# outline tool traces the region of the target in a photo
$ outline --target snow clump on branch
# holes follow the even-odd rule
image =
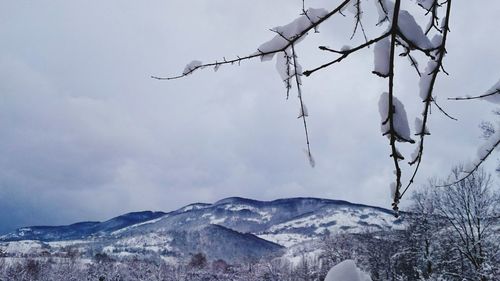
[[[411,135],[406,112],[405,108],[402,102],[397,98],[393,96],[393,125],[394,133],[398,142],[407,142],[414,143],[414,140],[411,139]],[[389,116],[389,95],[386,91],[380,96],[379,103],[379,111],[381,118],[381,130],[383,134],[389,137],[391,132]]]
[[[312,26],[310,25],[317,23],[320,19],[328,14],[328,11],[324,9],[317,9],[309,8],[304,14],[290,23],[286,25],[273,28],[272,30],[278,34],[275,37],[259,46],[258,53],[262,53],[261,60],[266,61],[271,60],[276,52],[283,49],[290,44],[290,41],[297,40],[296,42],[305,38],[305,34],[300,36],[306,30]],[[295,38],[299,38],[298,40]]]
[[[185,67],[183,71],[183,75],[187,75],[190,74],[200,67],[202,64],[202,62],[198,60],[194,60],[185,66]]]
[[[406,10],[402,10],[399,12],[398,27],[403,36],[409,41],[413,44],[420,48],[425,49],[429,49],[433,47],[433,46],[428,37],[424,33],[422,29],[413,16]]]
[[[375,43],[374,50],[374,69],[373,73],[379,76],[384,77],[388,77],[390,69],[390,41],[387,37]]]

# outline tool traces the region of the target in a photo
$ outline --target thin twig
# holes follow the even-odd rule
[[[447,187],[458,183],[468,178],[476,172],[479,168],[492,153],[500,144],[500,137],[495,143],[488,151],[484,156],[479,159],[479,160],[474,166],[472,170],[466,172],[467,174],[458,180],[454,181],[454,182],[442,185],[436,186],[439,187]]]
[[[466,100],[479,99],[491,96],[498,94],[500,94],[500,89],[496,89],[494,92],[478,96],[466,97],[451,97],[447,99],[449,100]]]
[[[361,0],[356,0],[356,3],[354,4],[356,8],[356,12],[355,17],[356,21],[354,29],[350,39],[353,39],[357,31],[358,25],[361,29],[366,43],[368,41],[366,33],[361,19],[363,13],[361,9]]]
[[[388,15],[388,11],[387,7],[384,6],[384,2],[381,0],[377,0],[378,4],[384,13],[385,15],[385,17],[379,21],[376,25],[378,26],[382,24],[384,22],[388,20],[389,20]]]
[[[415,43],[413,42],[409,39],[398,29],[398,37],[404,41],[408,46],[406,46],[413,50],[417,50],[420,51],[432,59],[434,59],[434,58],[431,52],[436,50],[440,47],[435,47],[426,49],[419,46]],[[402,43],[398,41],[400,43],[403,45]]]
[[[405,57],[405,56],[409,58],[410,64],[415,70],[416,71],[418,76],[421,77],[421,73],[418,67],[418,63],[416,59],[414,59],[411,55],[411,49],[407,46],[403,44],[399,43],[399,45],[403,47],[405,50],[404,52],[400,54],[400,56]]]
[[[437,9],[442,5],[438,3],[438,0],[434,0],[429,10],[425,9],[420,3],[419,6],[420,6],[427,11],[426,15],[430,13],[431,13],[431,16],[430,23],[428,26],[428,27],[425,32],[425,35],[429,35],[428,34],[431,30],[433,28],[439,32],[442,33],[442,30],[438,27],[439,21],[439,19]]]
[[[339,54],[343,55],[342,56],[334,60],[313,69],[302,72],[305,76],[309,76],[313,73],[317,71],[327,67],[335,63],[337,63],[341,61],[348,56],[353,53],[371,45],[390,35],[392,33],[388,32],[387,32],[382,35],[378,37],[368,41],[354,48],[349,49],[345,50],[335,50],[324,46],[320,46],[319,49]]]
[[[301,110],[300,117],[302,117],[305,134],[307,146],[307,151],[309,159],[311,166],[314,166],[311,153],[309,137],[307,124],[306,117],[306,111],[305,106],[303,100],[301,87],[300,76],[301,74],[296,70],[298,70],[297,65],[297,57],[295,51],[294,45],[292,44],[291,46],[293,63],[294,69],[294,75],[296,83],[297,88],[298,96],[300,103]]]
[[[434,98],[432,99],[434,100],[432,100],[435,106],[446,116],[451,119],[455,121],[458,121],[458,119],[453,117],[449,114],[440,106],[438,104]]]

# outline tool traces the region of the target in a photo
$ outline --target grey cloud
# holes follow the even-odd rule
[[[66,1],[8,2],[0,13],[0,89],[1,93],[0,110],[0,232],[22,225],[70,223],[79,220],[103,219],[126,212],[145,209],[170,210],[195,201],[211,202],[227,196],[245,196],[261,199],[296,196],[329,197],[389,207],[388,187],[392,174],[387,141],[380,134],[377,100],[385,85],[385,81],[371,75],[372,49],[368,50],[331,69],[304,80],[305,99],[309,109],[312,147],[318,166],[311,170],[302,151],[305,143],[294,92],[288,101],[273,62],[246,62],[239,66],[224,66],[216,74],[209,70],[200,71],[182,80],[162,82],[149,79],[150,75],[177,74],[193,59],[207,60],[253,52],[258,45],[274,36],[267,29],[287,22],[298,15],[300,3],[285,1],[186,1],[175,0],[138,3],[133,1]],[[447,96],[486,90],[497,78],[500,55],[493,46],[495,27],[488,22],[499,13],[500,5],[489,3],[491,9],[469,9],[466,3],[456,2],[447,64],[451,76],[439,80],[439,100],[461,120],[457,124],[433,112],[430,128],[433,135],[427,139],[424,168],[417,181],[424,184],[426,178],[474,154],[479,141],[477,123],[491,116],[489,112],[493,107],[483,103],[456,104],[445,100]],[[309,34],[310,44],[305,41],[298,48],[304,69],[330,59],[316,49],[319,44],[341,47],[350,34],[351,18],[342,18],[320,29],[321,34]],[[402,59],[400,64],[404,75],[398,78],[398,89],[410,115],[415,117],[420,111],[416,78]],[[476,20],[473,24],[466,18],[467,13]],[[402,148],[408,156],[412,151]],[[469,49],[478,50],[473,56]]]

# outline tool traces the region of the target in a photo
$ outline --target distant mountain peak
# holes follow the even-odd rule
[[[257,204],[265,202],[266,201],[259,201],[257,200],[240,197],[228,197],[217,201],[216,202],[212,204],[215,205],[234,204],[250,203],[248,204]]]

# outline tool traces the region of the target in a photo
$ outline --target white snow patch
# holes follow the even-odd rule
[[[309,237],[305,235],[292,233],[279,233],[275,234],[269,233],[265,233],[267,234],[263,234],[257,235],[258,237],[268,241],[270,241],[288,248],[289,247],[299,244],[312,239],[312,238]]]
[[[389,76],[390,64],[390,41],[387,37],[375,43],[374,50],[374,73],[380,76],[385,77]]]
[[[170,265],[176,265],[178,264],[178,260],[174,257],[168,256],[161,256],[161,259],[166,263]]]
[[[41,242],[32,240],[22,240],[24,241],[19,241],[7,242],[3,248],[3,249],[6,253],[13,254],[25,254],[34,253],[41,250],[43,245]]]
[[[295,233],[295,229],[309,228],[317,234],[321,234],[327,230],[331,233],[357,233],[369,231],[377,231],[383,229],[396,229],[405,227],[394,223],[397,219],[392,214],[379,212],[369,208],[363,209],[355,209],[347,207],[339,207],[338,209],[328,210],[324,213],[320,214],[313,214],[272,226],[267,234],[258,235],[259,237],[282,245],[288,247],[313,239],[312,237]]]
[[[199,68],[202,64],[202,62],[198,60],[194,60],[185,66],[183,73],[183,75],[187,75],[192,73],[195,70]]]
[[[157,233],[152,233],[119,239],[113,246],[118,251],[124,249],[128,250],[133,249],[143,249],[158,252],[162,250],[167,250],[169,251],[173,249],[170,244],[173,240],[173,238],[165,234]]]
[[[415,129],[417,134],[430,134],[428,129],[427,127],[423,128],[423,120],[420,118],[416,117],[415,122]]]
[[[437,62],[431,59],[428,63],[424,72],[419,80],[420,96],[424,102],[427,98],[432,82],[433,73],[438,66]]]
[[[225,222],[227,218],[223,217],[224,218],[216,218],[215,216],[211,216],[213,217],[210,217],[210,224],[220,224]]]
[[[331,268],[328,273],[324,281],[370,281],[372,280],[368,274],[362,271],[358,268],[353,260],[346,260]]]
[[[135,224],[121,229],[115,231],[110,234],[115,235],[116,235],[127,231],[137,227],[149,224],[152,224],[157,222],[169,216],[168,214],[165,215],[158,218]]]
[[[308,261],[312,261],[317,260],[317,258],[321,255],[323,251],[320,249],[306,249],[302,247],[297,248],[299,249],[294,249],[294,251],[288,252],[284,255],[284,258],[288,260],[289,262],[295,266],[298,266],[304,259]]]
[[[55,241],[47,242],[48,245],[52,247],[64,247],[81,244],[89,243],[89,240],[68,240],[66,241]]]
[[[276,63],[276,68],[282,80],[285,84],[287,86],[291,86],[291,82],[290,84],[289,81],[293,76],[292,65],[292,56],[290,48],[287,48],[284,52],[280,52],[277,56]]]
[[[116,247],[111,246],[107,246],[102,249],[103,251],[104,252],[109,254],[114,252],[115,248]]]
[[[240,204],[236,205],[235,205],[230,204],[224,207],[225,210],[233,211],[238,212],[236,211],[248,210],[261,216],[260,220],[256,218],[250,219],[246,219],[249,220],[253,220],[258,222],[262,222],[262,220],[266,221],[270,221],[272,217],[272,214],[266,211],[263,211],[257,208],[247,205]],[[207,214],[205,214],[201,217],[203,217]]]
[[[398,23],[398,27],[401,32],[405,38],[415,45],[423,49],[429,49],[433,47],[433,46],[428,37],[424,33],[422,29],[413,16],[409,12],[405,10],[401,10],[399,14]]]

